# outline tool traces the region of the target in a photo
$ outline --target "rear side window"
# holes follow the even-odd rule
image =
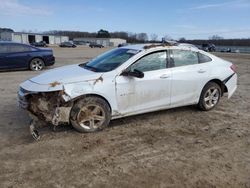
[[[31,48],[29,46],[18,44],[10,44],[8,45],[9,49],[8,47],[8,52],[12,53],[19,52],[24,52],[31,51]]]
[[[199,53],[198,52],[199,63],[204,63],[212,61],[213,60],[209,57],[203,54]]]
[[[196,52],[185,50],[172,50],[172,52],[170,56],[171,67],[176,67],[190,65],[198,64],[199,62],[198,56]]]

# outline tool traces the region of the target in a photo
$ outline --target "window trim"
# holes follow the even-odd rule
[[[169,63],[168,59],[169,55],[169,50],[161,50],[157,51],[154,51],[146,54],[141,57],[128,66],[125,70],[127,70],[128,71],[132,65],[136,63],[143,58],[147,56],[155,53],[164,52],[166,53],[166,60],[165,58],[166,64],[166,68],[164,69],[168,69],[168,65]],[[147,72],[155,71],[160,70],[164,70],[162,69],[156,69],[158,70],[144,71]]]
[[[213,61],[212,58],[202,53],[198,52],[197,53],[199,64],[208,63]],[[200,54],[203,55],[209,58],[211,60],[206,62],[201,62],[200,57],[199,53]]]

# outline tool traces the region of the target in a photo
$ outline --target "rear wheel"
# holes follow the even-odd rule
[[[101,98],[97,97],[91,97],[93,96],[89,97],[86,97],[77,101],[71,110],[70,119],[72,125],[77,131],[82,132],[93,132],[101,130],[105,128],[109,124],[111,117],[111,111],[109,106],[105,100]]]
[[[34,71],[39,71],[43,69],[45,65],[44,66],[44,61],[40,58],[35,58],[31,60],[30,65],[30,69]]]
[[[208,82],[210,83],[206,84],[202,91],[198,105],[201,110],[207,111],[213,109],[219,102],[221,95],[221,89],[219,85],[217,83],[213,82]]]

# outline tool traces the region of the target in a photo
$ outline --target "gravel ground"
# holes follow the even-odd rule
[[[179,108],[135,116],[111,121],[110,127],[101,132],[89,134],[81,134],[77,132],[70,126],[61,126],[54,132],[50,126],[40,129],[41,139],[38,143],[30,137],[28,124],[30,120],[26,112],[16,108],[16,100],[18,85],[23,81],[38,74],[37,72],[23,71],[0,72],[0,102],[0,187],[16,187],[20,188],[35,187],[141,187],[226,187],[250,187],[250,133],[249,129],[250,123],[250,54],[229,54],[217,53],[217,55],[235,63],[238,69],[239,80],[237,91],[230,100],[223,98],[217,108],[208,112],[201,112],[193,106]],[[108,49],[92,49],[85,47],[78,47],[74,49],[62,49],[54,47],[54,53],[57,61],[54,67],[86,61]]]

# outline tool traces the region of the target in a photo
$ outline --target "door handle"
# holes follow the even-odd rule
[[[160,76],[161,79],[165,79],[170,77],[170,75],[166,74],[164,74]]]
[[[202,69],[198,70],[198,73],[205,73],[207,71],[205,70]]]

